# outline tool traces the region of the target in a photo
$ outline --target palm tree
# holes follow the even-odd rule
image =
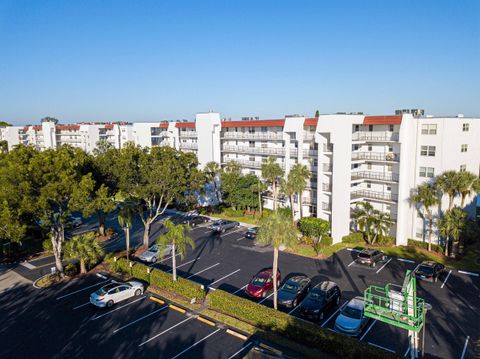
[[[274,308],[277,309],[277,292],[278,288],[277,277],[278,266],[279,246],[287,246],[291,245],[297,241],[297,233],[296,229],[288,219],[283,215],[281,213],[275,212],[264,221],[259,230],[256,240],[257,243],[261,245],[271,245],[274,250],[273,264],[272,269],[274,289]]]
[[[217,199],[218,203],[220,203],[220,199],[219,192],[217,185],[217,182],[221,169],[220,165],[216,162],[215,161],[211,161],[206,164],[204,168],[204,172],[207,184],[208,183],[213,183],[214,187],[215,195]]]
[[[374,218],[374,209],[372,205],[368,202],[359,202],[356,206],[353,217],[354,222],[359,231],[363,233],[363,237],[366,242],[369,243],[371,242],[372,229]]]
[[[477,176],[470,172],[460,172],[458,173],[459,179],[459,183],[458,192],[460,193],[461,197],[461,208],[464,208],[466,198],[476,192],[474,187],[478,178]]]
[[[465,226],[467,215],[465,211],[459,208],[454,208],[451,210],[447,211],[442,219],[441,219],[439,227],[440,234],[445,237],[445,256],[449,256],[449,239],[452,238],[455,246],[458,244],[462,231]],[[453,252],[457,251],[454,248],[452,251]]]
[[[418,207],[423,207],[425,212],[428,219],[428,226],[429,230],[428,241],[428,250],[431,251],[432,238],[433,228],[433,218],[432,207],[438,206],[439,202],[435,188],[432,184],[424,183],[415,188],[412,193],[409,199],[410,203]],[[422,214],[424,219],[425,219],[425,215]]]
[[[372,244],[375,243],[378,238],[386,236],[389,232],[392,224],[392,221],[390,215],[386,213],[382,212],[378,210],[374,210],[373,212],[374,218],[374,220],[372,224],[372,231],[374,235],[372,242]]]
[[[186,225],[176,225],[169,220],[167,220],[163,223],[167,231],[157,239],[157,244],[159,244],[161,248],[160,251],[168,245],[172,245],[172,260],[173,280],[176,281],[177,279],[176,266],[176,259],[177,251],[183,261],[184,256],[185,257],[188,247],[195,248],[195,243],[192,238],[186,234],[190,231],[190,227]]]
[[[284,195],[288,197],[290,202],[291,210],[292,223],[295,223],[294,196],[295,194],[296,193],[290,172],[286,179],[281,179],[280,184],[280,190]]]
[[[130,231],[132,224],[132,219],[136,213],[136,206],[131,202],[126,201],[121,207],[117,217],[117,221],[124,231],[126,240],[126,252],[127,260],[129,260],[130,248]]]
[[[86,267],[87,264],[94,263],[105,254],[100,244],[96,239],[96,232],[89,232],[74,236],[65,245],[64,251],[66,259],[78,259],[80,262],[80,272],[83,274],[87,272]]]
[[[310,172],[306,166],[298,163],[291,167],[289,174],[289,179],[291,176],[291,181],[293,185],[295,191],[298,195],[300,208],[300,218],[304,217],[303,216],[303,210],[302,195],[305,190],[306,186],[306,182],[310,177]]]
[[[278,179],[283,176],[284,172],[280,166],[276,161],[276,158],[273,156],[269,156],[266,161],[262,165],[261,169],[262,171],[262,177],[271,182],[272,186],[273,198],[273,210],[276,211],[277,207],[277,192],[276,188]]]
[[[460,185],[460,177],[456,171],[450,170],[451,171],[446,171],[439,175],[436,180],[435,185],[438,189],[442,191],[443,194],[447,194],[449,198],[449,203],[448,210],[452,210],[454,197],[458,194]]]

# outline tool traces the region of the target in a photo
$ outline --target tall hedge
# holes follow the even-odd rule
[[[143,264],[139,263],[135,263],[132,268],[132,276],[138,279],[148,282],[150,282],[150,276],[148,272],[149,267]]]
[[[159,288],[173,293],[178,294],[188,299],[196,298],[197,302],[205,300],[205,291],[201,288],[200,284],[185,279],[177,276],[177,281],[173,281],[172,276],[168,273],[161,271],[155,268],[150,274],[150,284]]]
[[[125,274],[132,275],[132,273],[131,269],[129,265],[129,260],[128,262],[126,258],[119,258],[115,263],[116,270],[118,270]]]

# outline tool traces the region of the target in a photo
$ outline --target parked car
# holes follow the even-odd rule
[[[81,217],[75,216],[70,216],[66,219],[65,226],[67,228],[76,228],[80,226],[83,222]]]
[[[433,261],[424,261],[415,269],[413,273],[417,279],[425,280],[432,282],[437,282],[438,278],[445,268],[444,265],[437,263]]]
[[[144,285],[137,281],[131,281],[123,283],[119,282],[112,281],[112,283],[104,286],[96,291],[90,295],[90,303],[96,306],[101,307],[110,307],[114,304],[120,302],[129,298],[143,294],[144,290]]]
[[[364,264],[368,265],[372,267],[375,267],[377,262],[380,262],[385,260],[385,256],[383,252],[379,250],[367,248],[365,248],[360,252],[355,260],[357,264]]]
[[[245,238],[252,239],[252,240],[256,239],[257,234],[258,230],[258,227],[251,227],[253,228],[249,228],[245,234]]]
[[[316,285],[308,294],[299,306],[299,312],[301,316],[316,320],[322,320],[327,309],[333,306],[338,306],[341,296],[341,290],[335,282],[329,281],[325,281]]]
[[[245,293],[251,297],[260,298],[266,298],[273,289],[273,268],[269,268],[261,271],[256,274],[251,280],[245,289]],[[277,272],[277,287],[280,287],[281,279],[281,273],[279,269]]]
[[[226,220],[218,220],[211,224],[210,229],[214,231],[214,232],[225,233],[225,231],[238,227],[240,225],[239,222]]]
[[[360,334],[369,321],[369,318],[364,316],[364,301],[363,297],[357,296],[349,301],[342,309],[339,315],[336,319],[334,327],[336,331],[343,333],[347,335],[356,336]]]
[[[194,227],[200,224],[206,223],[210,221],[211,220],[207,217],[201,216],[187,216],[186,218],[185,216],[182,222],[184,224],[186,224],[192,227]]]
[[[290,308],[296,307],[305,297],[308,293],[311,287],[311,280],[306,276],[302,275],[298,275],[290,278],[281,287],[278,292],[278,304],[285,307]]]
[[[139,256],[138,258],[142,261],[150,263],[154,263],[159,259],[157,258],[162,258],[165,256],[171,255],[172,251],[172,246],[168,245],[164,248],[162,252],[161,251],[160,246],[159,246],[155,244],[148,249]]]

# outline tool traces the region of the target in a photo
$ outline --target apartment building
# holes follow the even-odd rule
[[[246,119],[239,121],[222,120],[219,113],[198,113],[194,121],[122,124],[99,124],[89,123],[62,126],[51,123],[4,131],[10,146],[20,143],[33,144],[40,148],[55,147],[65,142],[92,152],[98,139],[105,139],[119,149],[128,140],[144,147],[167,146],[196,153],[201,166],[212,160],[224,165],[233,160],[240,164],[244,173],[261,174],[261,164],[269,156],[274,156],[286,174],[295,163],[305,164],[312,174],[302,197],[303,215],[320,217],[331,222],[333,242],[339,242],[352,228],[351,214],[357,202],[368,201],[377,209],[389,214],[395,222],[390,233],[396,237],[397,244],[406,244],[409,238],[421,240],[426,237],[426,228],[422,219],[408,201],[412,188],[447,170],[469,171],[478,175],[480,168],[480,143],[476,139],[480,134],[480,118],[423,116],[423,112],[414,111],[402,112],[392,116],[366,116],[362,114],[344,114],[322,115],[316,119],[299,116],[287,116],[281,119]],[[474,217],[476,208],[474,198],[469,198],[467,209]],[[299,198],[295,198],[293,205],[296,215],[300,213]],[[265,206],[272,207],[271,198],[265,198]],[[447,198],[439,209],[446,208]],[[291,205],[284,198],[283,205]]]

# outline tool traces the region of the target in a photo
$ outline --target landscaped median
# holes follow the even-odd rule
[[[198,311],[200,302],[208,315],[216,320],[222,320],[230,326],[243,330],[250,328],[247,332],[251,334],[258,332],[271,333],[286,340],[274,340],[279,344],[289,347],[294,350],[299,350],[294,344],[304,346],[340,358],[395,358],[395,355],[350,338],[322,328],[317,325],[289,315],[288,314],[242,298],[221,290],[210,291],[207,295],[201,286],[197,283],[181,278],[174,282],[170,274],[160,270],[151,268],[142,264],[128,261],[124,258],[109,262],[114,270],[150,283],[149,291],[163,295],[167,294],[167,298],[171,300],[180,299],[182,305]],[[195,307],[190,306],[194,302],[196,303]]]

